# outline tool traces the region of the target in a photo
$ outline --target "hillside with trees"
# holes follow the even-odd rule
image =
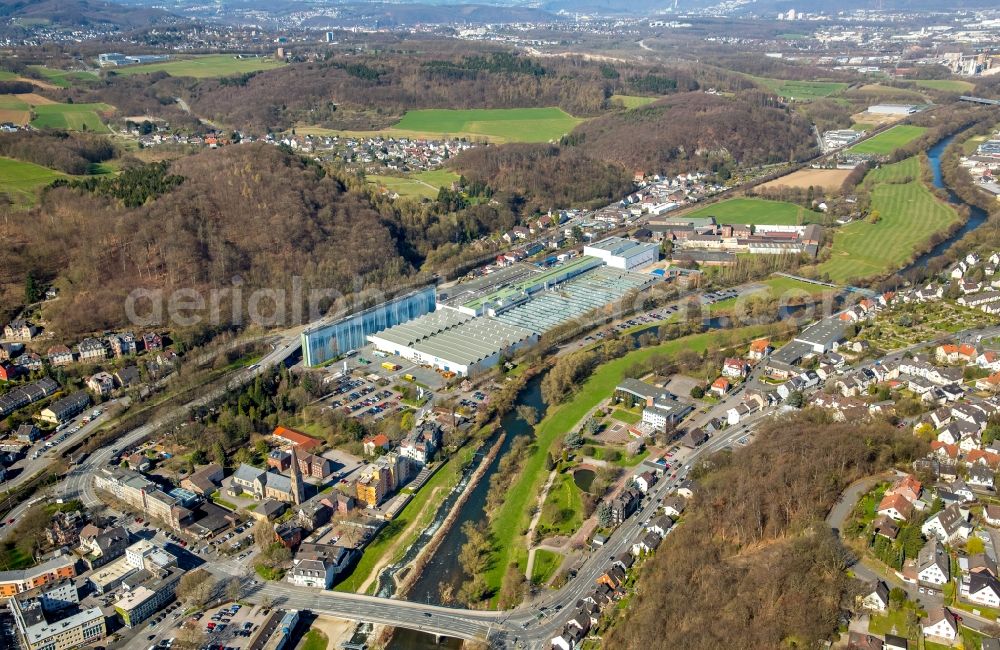
[[[496,193],[519,197],[519,202],[525,203],[524,212],[542,211],[550,208],[598,201],[604,204],[619,199],[632,189],[632,177],[623,167],[602,161],[585,153],[582,149],[542,144],[513,144],[497,147],[483,147],[468,150],[456,158],[453,165],[455,170],[462,174],[471,186],[484,186]]]
[[[915,458],[924,443],[886,423],[835,423],[823,412],[807,411],[763,425],[754,444],[731,454],[720,453],[696,473],[700,487],[680,526],[667,537],[640,574],[636,593],[625,613],[605,637],[604,647],[614,650],[642,647],[726,648],[769,649],[781,647],[819,647],[836,633],[843,610],[851,606],[858,584],[847,576],[850,557],[823,519],[844,488],[854,480]]]
[[[744,91],[731,98],[703,93],[685,93],[666,98],[638,109],[604,116],[579,124],[565,140],[568,145],[578,147],[593,158],[618,163],[628,169],[670,173],[717,168],[731,161],[741,165],[756,165],[801,160],[816,150],[815,138],[807,120],[777,103],[774,97],[757,91]]]
[[[0,134],[0,155],[25,161],[64,172],[68,174],[81,175],[89,173],[92,165],[112,159],[117,154],[113,145],[107,138],[70,133],[65,131],[50,131],[42,132],[20,131],[18,132]]]
[[[312,289],[348,293],[370,288],[397,288],[414,270],[399,253],[396,238],[371,205],[366,194],[304,159],[273,146],[250,145],[200,153],[171,163],[145,165],[125,171],[118,177],[65,184],[45,191],[40,206],[29,212],[11,214],[1,226],[10,261],[1,279],[5,302],[2,309],[10,315],[21,296],[26,275],[53,281],[61,290],[59,300],[48,304],[45,313],[60,336],[126,326],[125,298],[133,289],[163,290],[166,295],[178,289],[195,289],[207,297],[207,290],[239,286],[245,298],[258,287],[287,291],[283,307],[291,309],[296,299],[290,294],[294,277],[301,278],[303,302]],[[222,313],[227,315],[228,299],[222,299]],[[264,302],[261,310],[270,314],[270,303]]]

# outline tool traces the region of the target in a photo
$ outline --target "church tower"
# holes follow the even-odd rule
[[[290,487],[294,504],[299,505],[305,501],[304,486],[296,453],[296,446],[293,445],[291,449],[291,469]]]

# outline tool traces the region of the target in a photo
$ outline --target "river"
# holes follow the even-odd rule
[[[460,528],[466,521],[479,522],[485,520],[485,501],[490,479],[494,474],[500,459],[509,449],[515,438],[533,433],[533,428],[513,410],[502,419],[502,427],[508,434],[496,458],[461,510],[459,516],[410,592],[410,599],[440,604],[442,587],[447,585],[453,594],[457,593],[463,579],[462,571],[457,561],[458,554],[466,539]],[[989,215],[979,207],[966,204],[944,184],[941,169],[941,157],[945,149],[954,140],[954,135],[941,140],[927,152],[933,175],[933,186],[946,190],[949,202],[956,206],[965,205],[970,209],[969,219],[949,237],[918,257],[900,272],[904,274],[911,269],[923,267],[932,259],[945,253],[952,245],[966,234],[986,222]],[[430,635],[398,628],[389,646],[390,650],[415,650],[425,648],[461,648],[461,642],[453,639],[441,639],[440,644]],[[519,395],[515,405],[526,405],[537,409],[540,420],[546,409],[540,392],[543,374],[531,379]],[[710,330],[728,325],[721,318],[713,318],[706,325]],[[786,307],[789,316],[798,315],[803,306]],[[655,326],[631,333],[634,340]]]
[[[933,176],[933,185],[937,188],[944,189],[947,193],[949,203],[956,206],[967,206],[970,211],[968,220],[950,236],[919,256],[912,262],[899,272],[904,275],[911,270],[924,267],[933,259],[947,252],[953,244],[970,232],[987,221],[988,215],[983,209],[966,203],[944,184],[941,168],[941,157],[945,149],[954,140],[955,134],[937,142],[927,153]]]
[[[435,553],[413,585],[409,593],[409,600],[439,604],[449,604],[441,602],[442,588],[447,587],[453,594],[457,594],[464,577],[457,559],[466,538],[461,529],[465,521],[477,523],[486,520],[485,506],[490,480],[496,471],[500,460],[508,451],[516,438],[532,434],[534,428],[517,413],[516,406],[525,405],[536,409],[540,421],[544,415],[546,406],[543,400],[541,391],[542,373],[528,381],[519,394],[514,408],[501,420],[501,428],[507,434],[497,455],[461,509],[457,519],[445,535]],[[406,650],[422,648],[450,648],[459,647],[453,639],[444,639],[437,645],[433,636],[404,629],[397,629],[388,648],[392,650]],[[482,447],[487,450],[492,444],[492,440]]]

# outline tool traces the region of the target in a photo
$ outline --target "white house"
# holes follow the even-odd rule
[[[889,590],[885,582],[880,580],[875,582],[871,589],[862,599],[862,607],[869,610],[876,611],[884,611],[888,608],[889,602]]]
[[[936,607],[929,611],[922,624],[923,635],[954,642],[958,633],[958,627],[957,620],[954,614],[946,608],[940,607]]]
[[[960,504],[954,503],[929,518],[920,529],[925,537],[949,543],[957,541],[965,541],[971,532],[972,528],[968,521],[968,511],[961,508]]]
[[[960,598],[974,604],[995,608],[1000,606],[1000,582],[992,575],[984,570],[964,575],[961,582],[959,592]]]
[[[950,564],[947,552],[937,539],[931,539],[923,546],[918,555],[917,562],[917,576],[920,583],[938,586],[946,584],[950,579]]]

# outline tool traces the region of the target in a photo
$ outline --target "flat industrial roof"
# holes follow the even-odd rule
[[[634,240],[618,237],[610,237],[603,240],[585,246],[585,253],[590,249],[601,250],[617,256],[632,256],[653,248],[658,248],[658,244],[645,243]]]
[[[504,323],[489,317],[474,317],[450,308],[443,308],[424,316],[370,336],[369,340],[374,342],[383,341],[402,347],[410,348],[422,354],[448,360],[460,365],[472,365],[495,354],[508,346],[532,337],[535,333],[529,329]]]
[[[657,281],[657,276],[634,273],[602,266],[549,290],[535,294],[530,301],[516,306],[497,315],[495,319],[508,324],[529,329],[540,334],[561,324],[618,300],[631,291],[641,289]]]

